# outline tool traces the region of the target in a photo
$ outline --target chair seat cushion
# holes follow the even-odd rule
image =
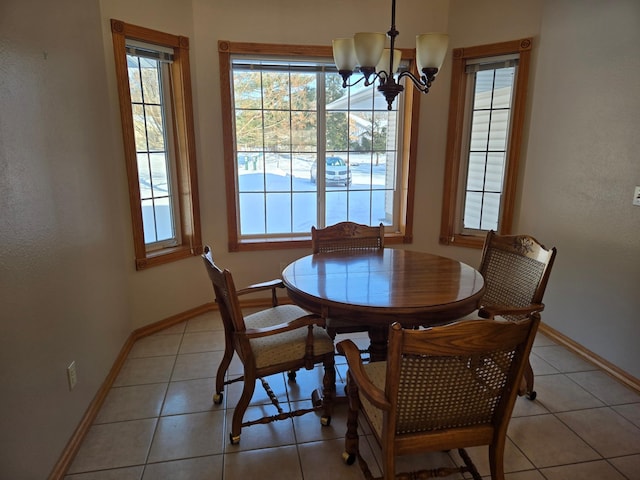
[[[385,390],[387,361],[380,361],[378,362],[370,362],[362,366],[374,385],[383,391]],[[381,438],[382,432],[383,414],[382,410],[372,405],[364,396],[360,395],[360,399],[362,406],[371,426],[379,438]]]
[[[250,341],[255,358],[257,368],[279,364],[302,359],[305,355],[305,344],[308,328],[306,327],[271,336],[252,339]],[[271,308],[246,316],[245,321],[247,328],[262,328],[292,321],[309,314],[303,309],[294,305],[279,305],[279,306]],[[324,328],[315,325],[313,329],[314,341],[314,356],[322,355],[334,352],[334,343]]]

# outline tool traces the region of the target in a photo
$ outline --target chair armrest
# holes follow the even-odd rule
[[[278,279],[274,279],[269,281],[258,283],[250,285],[242,289],[236,291],[237,295],[241,295],[245,294],[258,292],[268,290],[272,290],[276,288],[285,288],[282,280]]]
[[[239,335],[243,335],[250,339],[264,337],[274,335],[288,331],[310,326],[318,326],[324,328],[325,324],[325,320],[317,314],[309,314],[291,321],[267,327],[259,328],[251,328],[242,333],[238,333]]]
[[[544,304],[540,303],[541,304],[533,304],[523,307],[518,307],[498,305],[484,305],[479,309],[478,314],[481,318],[491,319],[498,315],[526,315],[544,310]]]
[[[360,393],[364,395],[370,402],[378,408],[385,410],[389,410],[391,406],[385,395],[384,391],[374,385],[364,369],[360,351],[356,345],[352,341],[347,339],[342,341],[337,344],[337,348],[338,352],[346,357],[351,377],[356,384]]]
[[[271,296],[272,306],[274,307],[278,305],[278,298],[276,292],[276,288],[285,288],[284,284],[281,279],[276,279],[268,281],[254,284],[235,292],[239,296],[251,293],[255,293],[268,290],[271,290]]]

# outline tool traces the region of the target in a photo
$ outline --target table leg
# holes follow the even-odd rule
[[[388,337],[388,326],[372,326],[369,328],[370,348],[369,346],[370,354],[370,361],[386,361]]]

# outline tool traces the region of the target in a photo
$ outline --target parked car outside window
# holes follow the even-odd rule
[[[326,157],[325,176],[325,182],[327,185],[334,184],[338,184],[348,186],[350,186],[352,182],[352,174],[346,162],[340,157],[332,156]],[[317,161],[314,161],[310,169],[310,179],[312,183],[315,183],[317,179]]]

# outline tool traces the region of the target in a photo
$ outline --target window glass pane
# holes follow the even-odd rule
[[[151,174],[149,164],[149,157],[147,153],[138,153],[137,155],[138,177],[139,181],[140,195],[141,199],[151,198],[152,194],[152,189]]]
[[[240,225],[242,233],[248,235],[262,234],[266,233],[266,226],[264,195],[260,193],[239,193],[239,199]]]
[[[488,146],[489,150],[497,150],[504,151],[506,148],[506,143],[508,131],[509,110],[493,110],[492,112]]]
[[[238,155],[238,188],[240,192],[257,192],[264,191],[265,188],[264,177],[262,173],[263,158],[261,153],[249,152],[240,152]]]
[[[332,225],[348,218],[347,214],[348,210],[347,191],[329,191],[325,194],[327,199],[326,206],[325,225]]]
[[[471,133],[470,150],[481,150],[483,151],[487,149],[489,127],[490,113],[489,111],[473,111]]]
[[[173,238],[173,224],[171,206],[168,198],[159,198],[154,201],[154,208],[157,237],[157,241],[167,240]]]
[[[317,211],[316,192],[308,192],[306,193],[294,193],[292,197],[293,202],[292,206],[293,228],[293,232],[308,232],[311,230],[311,226],[316,224],[315,220],[317,217]]]
[[[500,199],[501,195],[496,193],[485,193],[483,201],[482,212],[482,219],[480,227],[483,230],[497,230],[500,206]]]
[[[153,194],[155,196],[167,196],[169,193],[169,180],[167,170],[167,159],[164,153],[153,153],[149,155],[150,163]]]
[[[475,96],[473,106],[474,110],[487,109],[491,108],[492,102],[493,90],[494,74],[495,70],[487,70],[483,71],[480,71],[475,74],[476,78],[475,87]]]
[[[262,105],[261,84],[261,77],[259,72],[237,71],[233,71],[233,79],[234,101],[236,109],[260,109]]]
[[[142,86],[141,82],[139,66],[138,57],[127,55],[128,74],[129,80],[130,91],[131,101],[138,103],[142,102]]]
[[[508,68],[503,68],[495,70],[495,83],[493,99],[493,108],[510,108],[515,76],[515,67],[510,67]]]
[[[146,125],[144,111],[144,106],[137,104],[132,104],[132,112],[134,127],[134,135],[136,147],[136,152],[147,152],[147,138]]]
[[[157,241],[155,220],[155,215],[153,203],[154,202],[150,199],[146,200],[142,200],[141,204],[142,208],[143,225],[144,237],[146,244],[153,243]]]
[[[467,190],[472,190],[481,191],[484,186],[486,159],[486,154],[479,152],[471,152],[469,156],[467,184]]]
[[[262,77],[263,101],[263,108],[266,110],[276,109],[281,110],[290,110],[290,103],[289,76],[287,72],[263,72]]]
[[[264,141],[265,149],[272,151],[284,151],[289,150],[291,146],[290,133],[290,113],[287,111],[264,111]]]
[[[473,192],[467,191],[465,199],[464,218],[464,228],[471,229],[479,229],[482,209],[482,192]]]
[[[161,102],[159,61],[151,59],[139,57],[143,91],[143,101],[148,104],[160,104]]]
[[[486,178],[484,187],[486,191],[495,192],[502,192],[503,184],[503,178],[505,166],[505,152],[492,152],[488,154],[488,161],[486,171]]]
[[[313,111],[317,110],[317,80],[316,82],[317,77],[315,73],[296,73],[291,75],[291,110],[300,110]]]
[[[267,232],[272,233],[289,233],[292,231],[291,216],[291,194],[287,193],[267,193],[266,200],[267,222]]]
[[[291,142],[293,150],[299,152],[315,152],[317,148],[317,112],[293,112],[291,115]]]
[[[329,111],[326,115],[326,130],[327,150],[339,150],[346,151],[348,148],[349,133],[348,126],[348,116],[347,112]]]
[[[348,204],[349,208],[348,216],[349,220],[358,223],[369,225],[372,221],[372,212],[370,206],[373,207],[370,201],[371,191],[353,191],[349,192],[349,200]]]
[[[258,110],[242,110],[236,109],[235,121],[237,150],[261,151],[263,147],[263,122],[262,111]]]
[[[164,129],[162,111],[162,107],[159,105],[145,105],[144,112],[145,116],[148,147],[149,150],[165,150],[164,141]]]
[[[292,179],[290,174],[291,166],[290,155],[270,154],[266,154],[266,161],[265,182],[267,192],[274,191],[283,191],[288,192],[292,190]]]

